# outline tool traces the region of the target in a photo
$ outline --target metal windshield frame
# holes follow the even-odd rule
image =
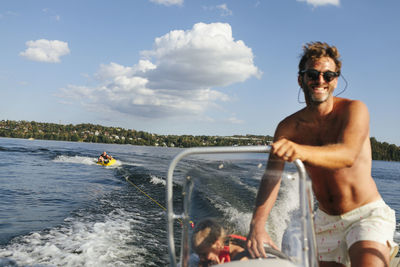
[[[170,266],[177,266],[176,259],[176,255],[174,239],[174,230],[173,228],[175,219],[181,220],[182,224],[182,236],[181,259],[181,266],[185,267],[188,266],[189,252],[189,243],[188,239],[189,227],[189,207],[190,197],[193,185],[189,176],[185,181],[183,187],[183,193],[184,197],[183,210],[183,214],[175,214],[173,210],[173,172],[179,161],[190,155],[208,154],[247,153],[268,153],[272,150],[270,146],[231,146],[227,147],[198,147],[185,149],[177,155],[174,158],[170,163],[167,175],[166,186],[167,225],[168,251],[169,249]],[[311,259],[310,256],[310,248],[309,243],[314,244],[313,240],[308,240],[308,231],[312,231],[313,227],[310,228],[307,224],[307,197],[310,204],[310,192],[306,188],[307,174],[303,163],[298,159],[293,162],[297,168],[299,175],[300,206],[302,233],[302,262],[305,263],[310,261],[314,261],[313,257],[315,248],[311,248]],[[313,238],[314,240],[314,233],[312,233]]]

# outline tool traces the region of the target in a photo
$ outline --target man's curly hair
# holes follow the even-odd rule
[[[303,47],[303,54],[301,55],[301,59],[299,63],[299,73],[305,69],[306,62],[309,60],[313,61],[322,57],[329,57],[333,59],[336,65],[336,69],[335,71],[340,73],[342,64],[338,50],[335,46],[331,46],[328,44],[324,42],[312,42],[305,44]]]

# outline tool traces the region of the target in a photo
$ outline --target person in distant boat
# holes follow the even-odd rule
[[[395,226],[395,212],[385,204],[371,175],[371,166],[372,162],[368,110],[363,102],[333,96],[341,70],[341,60],[337,48],[321,42],[313,42],[305,44],[299,64],[298,83],[304,93],[306,107],[287,117],[280,122],[276,129],[266,170],[260,183],[247,241],[247,247],[252,257],[265,257],[264,244],[277,248],[265,229],[265,223],[277,197],[285,161],[292,162],[298,158],[303,162],[312,181],[313,190],[319,206],[315,216],[315,228],[320,266],[365,266],[389,266],[390,256],[396,253],[398,246],[393,241]]]
[[[105,151],[99,156],[98,161],[99,162],[107,163],[108,161],[112,159],[112,157],[105,152],[107,151]]]
[[[209,266],[229,262],[235,260],[247,260],[249,255],[245,247],[245,237],[234,235],[229,235],[227,236],[223,227],[213,219],[204,219],[197,224],[192,235],[192,249],[196,252],[200,259],[199,266]]]

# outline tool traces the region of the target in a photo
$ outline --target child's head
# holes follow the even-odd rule
[[[192,237],[192,247],[194,251],[198,254],[201,260],[214,260],[218,256],[220,252],[224,247],[224,242],[225,232],[222,226],[219,225],[215,220],[211,219],[205,219],[197,224],[194,230]]]

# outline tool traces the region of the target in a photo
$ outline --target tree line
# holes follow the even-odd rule
[[[50,140],[67,141],[84,142],[101,143],[126,144],[152,146],[177,147],[183,147],[181,148],[204,146],[262,145],[267,144],[274,139],[270,136],[260,136],[256,135],[236,136],[223,137],[219,136],[215,136],[171,135],[159,135],[142,131],[138,131],[131,129],[126,129],[118,127],[107,127],[99,125],[87,124],[67,125],[51,123],[44,123],[32,121],[20,121],[2,120],[0,123],[0,137]]]
[[[177,147],[183,148],[205,146],[227,146],[260,145],[270,144],[273,140],[273,136],[253,135],[215,136],[207,136],[203,135],[199,136],[187,135],[160,135],[132,129],[126,129],[118,127],[107,127],[99,125],[89,124],[66,125],[51,123],[44,123],[32,121],[20,121],[2,120],[0,123],[0,137],[51,140],[67,141],[101,143],[126,144],[152,146]],[[400,147],[395,145],[377,141],[374,137],[370,137],[373,160],[396,161],[400,161]]]
[[[395,145],[396,144],[390,144],[386,142],[379,142],[373,137],[370,138],[371,141],[372,157],[374,160],[393,161],[400,161],[400,147]]]

